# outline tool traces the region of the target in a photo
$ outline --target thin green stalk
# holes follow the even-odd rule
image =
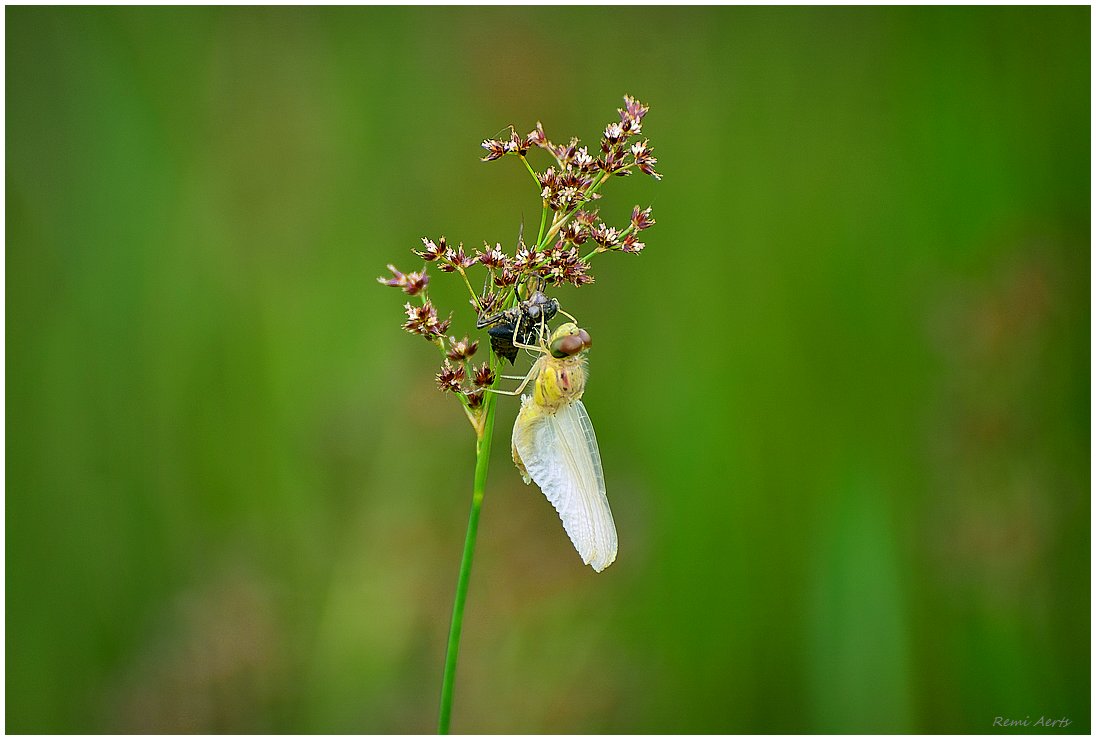
[[[543,238],[545,227],[547,213],[549,209],[548,202],[544,200],[543,204],[539,230],[538,229],[537,244],[539,247]]]
[[[487,392],[484,402],[484,422],[483,431],[477,442],[476,452],[477,458],[474,476],[472,503],[457,585],[445,663],[441,693],[438,732],[442,734],[449,734],[454,685],[464,608],[469,582],[480,513],[484,496],[494,425],[496,394]]]
[[[463,268],[458,268],[458,271],[462,279],[470,293],[474,306],[479,310],[479,297],[472,287]]]
[[[540,180],[535,172],[524,155],[519,155],[521,160],[530,174],[533,178],[539,187],[541,184]]]

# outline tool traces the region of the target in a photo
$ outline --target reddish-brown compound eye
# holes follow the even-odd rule
[[[569,334],[554,341],[551,346],[551,351],[553,356],[561,359],[565,357],[573,356],[583,351],[591,345],[591,339],[589,334],[583,329],[579,329],[576,334]]]
[[[568,335],[558,339],[552,343],[551,349],[553,356],[560,358],[569,357],[574,355],[583,350],[583,344],[581,338],[577,335]]]

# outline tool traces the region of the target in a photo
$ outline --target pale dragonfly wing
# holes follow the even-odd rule
[[[615,560],[617,553],[617,533],[606,495],[604,478],[598,446],[591,421],[581,401],[574,401],[551,413],[536,406],[529,397],[524,397],[522,409],[514,426],[513,443],[515,458],[536,483],[559,514],[566,532],[585,563],[591,565],[596,572],[601,572]]]

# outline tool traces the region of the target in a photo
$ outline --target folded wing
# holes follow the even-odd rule
[[[558,513],[568,535],[584,562],[600,573],[614,561],[617,553],[617,533],[606,495],[604,477],[597,442],[590,419],[581,401],[575,401],[552,413],[539,409],[526,397],[514,428],[513,447],[516,462],[539,487]]]

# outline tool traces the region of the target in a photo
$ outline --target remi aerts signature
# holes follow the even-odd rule
[[[1022,719],[1018,719],[996,716],[993,721],[993,726],[998,727],[1033,727],[1056,728],[1064,728],[1069,726],[1073,723],[1069,718],[1065,717],[1056,718],[1052,717],[1040,716],[1036,721],[1032,721],[1030,715]]]

